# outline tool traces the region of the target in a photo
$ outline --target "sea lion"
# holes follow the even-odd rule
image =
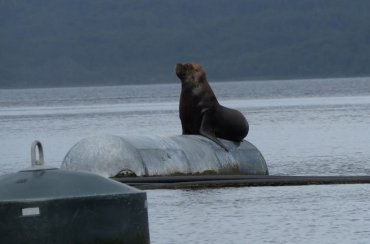
[[[248,122],[242,113],[236,110],[225,107],[219,104],[217,99],[207,80],[206,73],[200,65],[187,63],[189,64],[176,64],[176,74],[181,81],[182,85],[181,91],[179,108],[182,127],[182,134],[200,134],[210,139],[219,145],[227,151],[228,149],[218,138],[239,142],[243,140],[247,135],[249,130]]]

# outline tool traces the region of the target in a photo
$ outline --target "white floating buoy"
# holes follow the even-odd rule
[[[267,175],[268,169],[265,161],[259,150],[252,144],[245,140],[239,143],[225,140],[220,140],[229,148],[228,152],[210,140],[202,136],[196,135],[180,135],[168,137],[152,136],[144,136],[124,137],[109,135],[104,136],[97,136],[83,139],[73,146],[66,155],[60,168],[78,171],[86,171],[96,173],[106,177],[139,176],[166,176],[177,175],[222,174]]]

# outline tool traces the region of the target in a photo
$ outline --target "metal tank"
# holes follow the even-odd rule
[[[55,168],[48,168],[43,165],[43,154],[41,142],[35,141],[32,145],[32,167],[16,173],[0,176],[0,243],[83,243],[149,243],[149,231],[146,193],[126,185],[94,174],[62,170]],[[36,154],[40,156],[36,160]]]
[[[266,162],[261,153],[254,145],[245,140],[239,143],[220,139],[230,150],[226,151],[209,139],[198,135],[179,135],[167,137],[153,136],[139,136],[123,137],[111,135],[102,135],[83,139],[73,146],[66,155],[60,168],[76,171],[86,171],[95,173],[107,177],[144,176],[165,176],[188,175],[232,175],[236,174],[251,175],[268,175],[268,170]]]

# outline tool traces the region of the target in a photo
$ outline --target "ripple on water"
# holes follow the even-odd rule
[[[152,243],[355,243],[364,242],[368,240],[370,221],[370,208],[368,204],[370,197],[369,193],[370,185],[330,185],[328,186],[304,186],[237,188],[211,189],[205,190],[154,190],[148,191],[150,229]]]

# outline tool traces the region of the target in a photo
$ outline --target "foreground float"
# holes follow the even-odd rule
[[[19,172],[0,176],[0,243],[58,243],[62,244],[70,243],[150,243],[146,193],[121,183],[97,175],[84,172],[75,172],[45,167],[43,163],[43,156],[42,145],[38,142],[33,142],[32,153],[32,167]],[[39,149],[40,158],[36,160],[36,145]]]

